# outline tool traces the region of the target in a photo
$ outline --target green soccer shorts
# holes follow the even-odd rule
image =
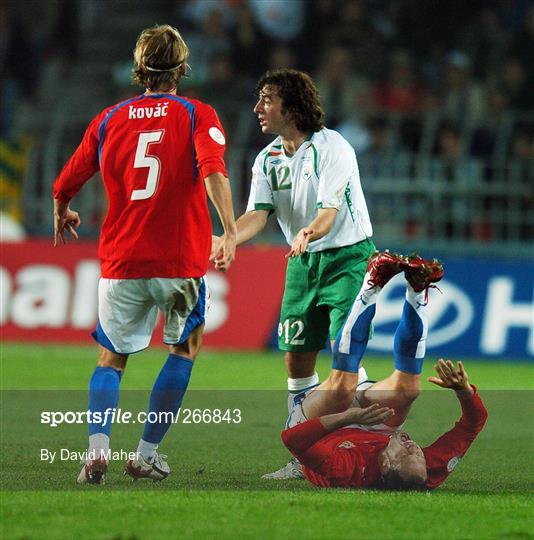
[[[325,346],[328,338],[335,339],[347,316],[355,298],[361,287],[365,273],[368,259],[376,249],[370,238],[353,245],[312,253],[306,252],[298,257],[290,258],[287,265],[285,290],[282,302],[280,322],[278,328],[278,343],[281,350],[295,352],[308,352],[322,350]]]

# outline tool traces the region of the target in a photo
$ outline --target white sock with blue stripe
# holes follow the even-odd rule
[[[320,381],[318,373],[314,372],[312,376],[308,377],[298,378],[289,378],[289,376],[287,380],[288,390],[288,411],[290,415],[295,404],[294,399],[295,397],[304,392],[305,393],[309,391],[318,386]]]
[[[376,309],[376,302],[381,289],[380,287],[367,288],[367,282],[370,274],[366,274],[362,287],[357,297],[352,306],[348,316],[342,328],[338,334],[333,350],[333,355],[332,368],[338,370],[357,373],[359,369],[362,358],[366,350],[371,330],[372,321],[374,317]]]

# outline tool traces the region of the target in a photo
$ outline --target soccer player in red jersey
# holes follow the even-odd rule
[[[443,276],[442,264],[415,256],[410,258],[384,252],[373,255],[369,262],[364,284],[336,341],[333,354],[333,368],[328,379],[306,395],[296,396],[288,427],[282,434],[283,443],[302,464],[304,474],[313,484],[323,487],[402,489],[434,489],[444,482],[482,429],[487,418],[487,412],[475,387],[468,382],[468,377],[461,362],[455,367],[452,362],[440,359],[435,367],[438,377],[429,377],[429,381],[441,387],[455,390],[463,414],[453,428],[427,447],[421,448],[402,428],[411,405],[419,393],[427,330],[426,311],[428,287]],[[359,381],[359,376],[367,377],[360,363],[366,347],[379,293],[392,276],[404,270],[407,281],[407,292],[401,320],[395,335],[394,346],[394,372],[387,378],[379,382]]]
[[[99,345],[100,358],[90,382],[89,409],[93,419],[89,423],[89,447],[87,460],[78,478],[79,483],[100,483],[107,468],[109,452],[110,413],[118,405],[119,385],[129,355],[149,346],[158,310],[164,314],[164,342],[169,345],[169,356],[154,384],[148,410],[155,419],[162,412],[177,412],[188,384],[193,362],[200,348],[208,297],[205,276],[211,249],[212,233],[206,192],[218,212],[224,231],[217,245],[218,270],[226,271],[235,257],[236,229],[230,188],[224,160],[225,138],[222,126],[213,108],[199,101],[177,96],[177,86],[187,69],[188,47],[177,30],[165,24],[144,30],[139,36],[134,53],[134,81],[146,90],[143,94],[107,108],[95,117],[89,125],[80,144],[54,183],[54,245],[64,243],[66,231],[76,239],[80,216],[69,208],[69,202],[95,173],[100,170],[109,201],[109,209],[101,231],[99,246],[101,273],[99,288],[98,325],[93,335]],[[146,422],[135,459],[128,461],[126,472],[135,478],[164,479],[170,472],[167,462],[156,451],[171,421]]]

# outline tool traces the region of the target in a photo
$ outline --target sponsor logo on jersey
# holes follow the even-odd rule
[[[223,134],[220,129],[214,126],[210,128],[208,132],[211,138],[216,142],[221,145],[225,145],[225,138]]]
[[[304,180],[308,180],[311,178],[312,172],[311,167],[304,167],[302,175]]]
[[[276,165],[281,163],[282,161],[281,159],[277,158],[277,159],[270,161],[271,165]]]

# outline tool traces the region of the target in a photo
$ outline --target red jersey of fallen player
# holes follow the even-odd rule
[[[108,108],[96,116],[89,125],[79,146],[54,183],[54,197],[67,203],[95,173],[100,170],[109,201],[109,209],[101,231],[99,249],[102,276],[106,278],[201,277],[207,272],[212,230],[203,178],[217,172],[227,176],[224,160],[225,140],[221,124],[214,109],[200,101],[169,94],[139,95]]]
[[[376,487],[381,475],[378,463],[378,455],[388,444],[390,436],[355,428],[342,428],[328,433],[317,417],[282,432],[282,440],[291,453],[302,463],[304,474],[313,484],[323,487],[340,487],[353,488]],[[428,477],[426,485],[426,489],[433,489],[441,485],[452,471],[483,427],[487,418],[487,412],[474,386],[474,396],[459,398],[462,409],[462,416],[452,429],[423,450],[426,461]]]

